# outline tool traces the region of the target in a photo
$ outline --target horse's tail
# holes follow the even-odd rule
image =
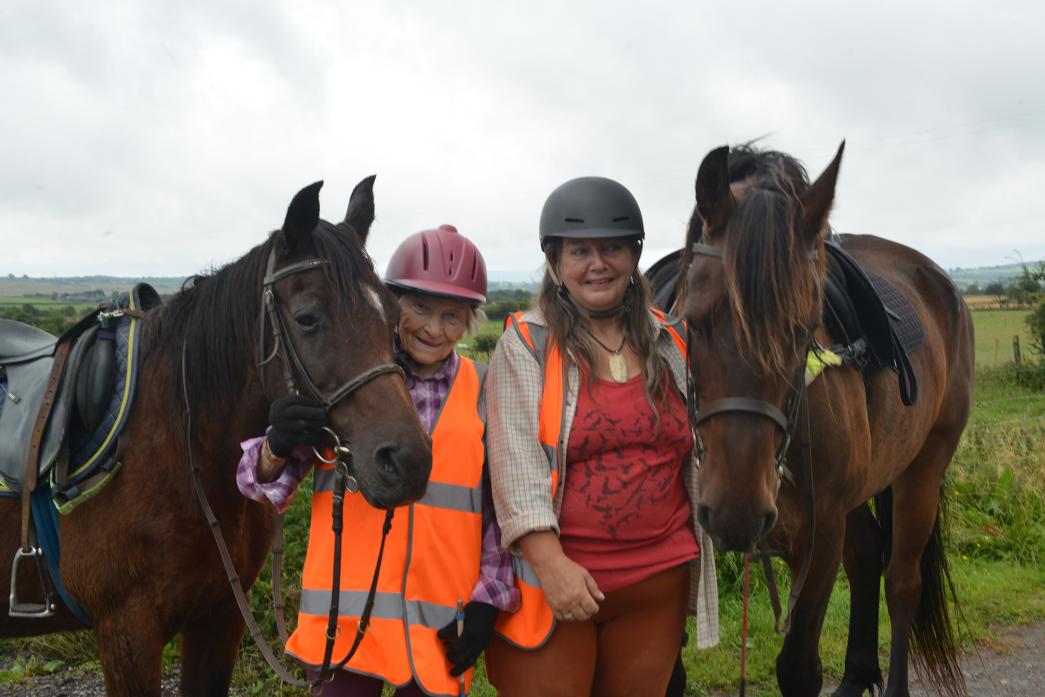
[[[946,498],[941,487],[938,511],[931,534],[921,558],[920,568],[922,581],[921,594],[909,636],[914,650],[909,654],[917,669],[927,677],[938,693],[954,697],[967,697],[965,679],[958,661],[958,645],[955,628],[951,618],[951,604],[960,619],[961,611],[954,588],[945,551]],[[891,486],[875,497],[875,509],[883,537],[885,562],[888,563],[891,547],[892,525],[892,492]]]

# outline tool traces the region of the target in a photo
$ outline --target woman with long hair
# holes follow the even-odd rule
[[[598,177],[584,177],[561,184],[547,199],[540,219],[540,240],[547,266],[535,308],[512,316],[491,361],[487,385],[488,445],[494,501],[505,547],[511,550],[522,603],[517,612],[500,617],[497,635],[487,648],[487,670],[500,695],[663,695],[669,682],[688,610],[697,614],[697,645],[704,648],[717,642],[717,594],[711,542],[695,522],[696,462],[686,408],[686,358],[682,324],[650,308],[650,289],[637,268],[645,235],[640,209],[631,193],[618,182]]]

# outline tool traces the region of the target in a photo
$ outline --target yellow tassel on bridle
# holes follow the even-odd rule
[[[821,348],[808,351],[807,356],[805,374],[805,383],[808,387],[826,368],[839,366],[843,364],[843,358],[837,354],[827,349]]]

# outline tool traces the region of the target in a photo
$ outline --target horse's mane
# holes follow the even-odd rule
[[[188,277],[180,291],[149,319],[143,350],[146,356],[157,351],[168,352],[173,362],[176,414],[183,414],[181,371],[181,346],[185,343],[189,401],[192,411],[198,415],[214,411],[228,413],[237,404],[253,373],[257,373],[259,334],[258,323],[261,311],[261,286],[269,255],[274,246],[284,244],[277,230],[266,240],[239,259],[209,273]],[[329,261],[323,267],[338,302],[346,303],[349,310],[355,310],[360,289],[368,285],[381,288],[371,260],[355,232],[343,223],[334,225],[322,220],[311,236],[317,257]],[[266,334],[266,350],[271,350],[271,337]]]
[[[741,356],[761,373],[784,375],[801,338],[813,328],[809,323],[813,308],[819,301],[819,289],[806,257],[807,250],[798,235],[802,196],[810,185],[804,166],[796,159],[779,151],[759,150],[749,143],[730,148],[728,164],[731,183],[744,182],[746,188],[730,218],[723,256],[725,280],[733,314],[737,345]],[[687,234],[687,241],[700,240],[703,221],[695,210]],[[821,250],[817,264],[821,264],[824,256]]]

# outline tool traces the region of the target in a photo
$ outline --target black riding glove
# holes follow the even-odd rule
[[[451,676],[457,677],[474,665],[492,637],[495,622],[499,612],[498,608],[486,603],[476,601],[467,603],[464,609],[465,616],[462,637],[457,636],[456,621],[451,622],[438,631],[437,635],[443,642],[447,657],[452,665]]]
[[[270,429],[267,435],[269,448],[273,454],[279,457],[287,457],[299,444],[319,446],[325,442],[322,428],[328,424],[326,413],[321,402],[314,398],[300,395],[287,395],[272,402],[269,415]]]

